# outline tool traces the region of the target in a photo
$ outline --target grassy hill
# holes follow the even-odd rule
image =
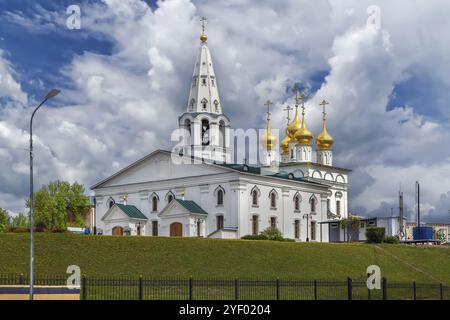
[[[380,266],[383,276],[396,281],[417,281],[430,283],[437,282],[450,283],[450,247],[416,247],[399,245],[337,244],[305,243],[289,243],[262,241],[221,240],[209,239],[183,238],[89,236],[66,234],[49,234],[37,233],[36,238],[36,273],[45,275],[64,274],[68,265],[79,265],[83,273],[89,276],[136,276],[140,275],[154,277],[233,278],[327,279],[340,280],[350,276],[356,279],[364,279],[367,266],[374,264]],[[27,273],[29,254],[29,234],[0,234],[0,273]]]

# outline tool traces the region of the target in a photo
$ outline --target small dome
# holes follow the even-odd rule
[[[300,129],[296,131],[295,136],[296,137],[294,137],[297,142],[302,145],[310,145],[313,138],[313,134],[306,126],[304,122],[305,121],[302,121],[302,125]]]
[[[323,150],[330,149],[332,148],[334,141],[333,137],[329,134],[327,130],[325,124],[321,133],[317,138],[316,141],[316,143],[319,149]]]
[[[280,146],[283,154],[287,155],[288,153],[289,155],[289,143],[291,142],[291,138],[287,135],[286,136],[281,142],[281,144]]]
[[[276,136],[271,133],[270,129],[264,133],[261,137],[261,141],[260,141],[263,148],[264,149],[268,151],[274,150],[273,149],[276,144],[277,140]]]
[[[298,112],[296,110],[296,114],[293,121],[288,125],[286,131],[289,138],[293,140],[298,129],[299,130],[301,128],[301,124],[298,116]]]
[[[205,33],[202,33],[200,37],[200,39],[204,44],[207,40],[207,37]]]

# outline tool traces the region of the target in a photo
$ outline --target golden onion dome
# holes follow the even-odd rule
[[[319,149],[323,150],[330,149],[332,148],[334,141],[333,137],[329,134],[324,123],[322,132],[321,133],[317,138],[316,141],[316,143]]]
[[[324,150],[331,149],[333,145],[334,141],[333,137],[329,134],[326,128],[326,112],[325,108],[327,104],[329,104],[327,101],[323,100],[320,105],[323,107],[323,126],[321,134],[317,137],[316,142],[317,145],[319,150]]]
[[[289,155],[289,143],[291,142],[291,138],[288,138],[290,137],[286,135],[286,136],[281,142],[280,146],[283,154],[287,155],[288,153]]]
[[[270,112],[267,112],[267,124],[265,133],[261,136],[261,141],[260,141],[263,148],[264,149],[268,151],[272,151],[277,142],[277,138],[276,136],[272,134],[270,127]]]
[[[303,117],[302,122],[300,129],[297,130],[294,137],[297,142],[298,143],[302,145],[310,145],[313,138],[313,133],[307,128],[305,122]]]
[[[301,123],[298,114],[298,105],[296,105],[296,110],[294,120],[288,125],[286,131],[288,136],[292,141],[295,137],[296,131],[300,129],[301,127]]]
[[[203,42],[201,43],[205,43],[207,40],[207,35],[204,33],[202,33],[200,37],[200,40]]]
[[[276,144],[277,140],[276,136],[271,133],[270,128],[269,126],[265,133],[261,136],[261,141],[260,141],[262,146],[265,150],[269,151],[273,150],[273,149]]]

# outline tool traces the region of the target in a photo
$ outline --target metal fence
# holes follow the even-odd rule
[[[275,279],[271,280],[243,279],[156,279],[140,277],[122,277],[118,278],[102,277],[92,277],[82,276],[81,283],[81,300],[450,300],[450,284],[427,284],[412,282],[391,282],[383,277],[381,289],[368,290],[364,280],[355,281],[350,278],[342,281],[318,280],[289,280]],[[63,286],[67,284],[67,275],[55,276],[43,276],[37,275],[35,279],[35,286]],[[0,286],[17,285],[29,285],[29,278],[24,275],[0,275]]]

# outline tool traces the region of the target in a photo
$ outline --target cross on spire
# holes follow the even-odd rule
[[[323,118],[325,121],[326,113],[326,109],[325,111],[326,105],[327,105],[330,103],[325,100],[323,100],[319,105],[323,107]]]
[[[284,110],[283,108],[283,111],[287,111],[287,121],[289,125],[290,122],[290,111],[294,110],[293,109],[292,107],[288,105]]]
[[[273,103],[269,100],[268,99],[264,105],[267,107],[268,112],[267,110],[267,114],[270,115],[270,108],[272,104],[273,106]]]
[[[202,24],[202,31],[204,34],[205,30],[205,23],[207,20],[203,15],[200,20]]]

